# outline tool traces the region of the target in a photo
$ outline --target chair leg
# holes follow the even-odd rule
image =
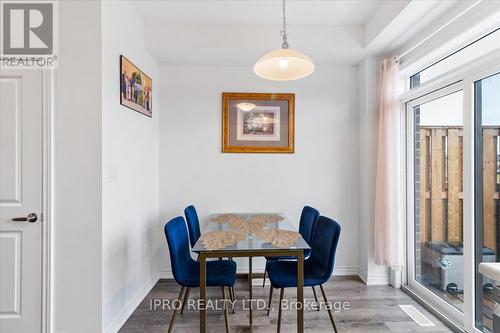
[[[264,288],[265,287],[265,283],[266,279],[267,268],[265,268],[263,279],[263,282],[262,287]]]
[[[230,297],[232,304],[232,314],[236,313],[235,312],[234,306],[235,304],[235,296],[234,287],[229,287],[229,291]]]
[[[317,295],[315,289],[315,288],[313,285],[312,288],[316,304],[317,304],[317,311],[320,311],[320,306],[318,305],[320,305],[318,301]]]
[[[277,329],[277,333],[280,333],[281,326],[282,310],[282,306],[281,306],[284,294],[284,288],[281,288],[280,291],[280,298],[279,305],[278,318]]]
[[[229,333],[228,313],[226,301],[226,296],[225,287],[222,287],[222,296],[224,303],[224,317],[225,323],[226,333]]]
[[[271,314],[270,313],[270,309],[271,307],[273,292],[273,288],[271,284],[270,289],[270,291],[268,304],[267,315]]]
[[[335,333],[338,333],[335,322],[333,315],[331,311],[330,307],[327,306],[328,313]],[[328,302],[323,286],[324,285],[320,285],[320,287],[325,303],[327,304]]]
[[[174,311],[169,325],[168,332],[169,333],[171,333],[174,325],[175,319],[176,319],[177,309],[174,309]],[[185,292],[185,287],[182,287],[178,297],[178,300],[182,302],[183,296],[184,290]]]
[[[185,308],[186,303],[187,303],[190,291],[190,288],[188,287],[187,286],[186,291],[183,298],[181,310],[180,314],[182,315]]]
[[[235,313],[234,306],[235,299],[234,286],[232,287],[228,287],[229,289],[229,293],[230,299],[232,303],[232,314],[234,314]],[[228,257],[228,260],[233,260],[233,257]]]

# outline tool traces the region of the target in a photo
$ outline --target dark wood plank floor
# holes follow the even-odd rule
[[[339,332],[361,332],[365,333],[384,332],[431,332],[435,333],[452,332],[421,306],[400,290],[387,286],[365,286],[357,277],[337,277],[330,280],[325,286],[325,290],[330,302],[349,302],[351,309],[334,314]],[[135,311],[119,332],[124,333],[132,333],[145,332],[151,333],[166,332],[173,310],[164,310],[160,307],[155,310],[150,307],[155,299],[175,300],[181,288],[172,280],[160,280]],[[243,310],[241,300],[248,296],[248,287],[246,278],[238,278],[235,290],[238,301],[235,307],[235,314],[229,314],[229,321],[232,332],[248,332],[248,311]],[[279,299],[279,292],[275,290],[273,300],[273,310],[269,316],[263,310],[254,310],[253,314],[254,332],[276,332],[277,313],[277,303]],[[333,332],[331,324],[326,310],[318,311],[305,311],[305,332]],[[184,315],[178,315],[175,323],[174,332],[194,333],[199,331],[199,321],[198,312],[193,309],[185,310]],[[437,325],[433,327],[419,327],[399,308],[397,304],[412,304]],[[208,332],[225,332],[223,312],[218,310],[209,310],[207,314]],[[293,309],[283,313],[282,332],[287,333],[296,332],[296,313]],[[269,287],[253,286],[254,298],[261,298],[267,301],[269,293]],[[208,297],[215,299],[221,297],[221,288],[208,288]],[[284,297],[292,301],[295,297],[295,289],[286,289]],[[304,294],[307,300],[314,300],[311,288],[306,288]],[[197,299],[199,290],[191,290],[190,298]],[[320,293],[318,288],[318,298]]]

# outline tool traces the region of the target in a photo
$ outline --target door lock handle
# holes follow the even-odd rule
[[[38,217],[35,213],[31,213],[24,217],[19,217],[13,218],[10,220],[17,222],[28,222],[33,223],[37,221]]]

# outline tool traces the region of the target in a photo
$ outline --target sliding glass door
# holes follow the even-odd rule
[[[414,294],[468,332],[481,333],[493,333],[493,312],[495,308],[493,289],[495,282],[479,273],[479,264],[483,262],[500,262],[500,52],[498,57],[489,58],[454,76],[427,87],[404,101],[406,117],[406,150],[407,198],[406,205],[407,227],[407,271],[405,287]]]
[[[435,91],[417,99],[408,105],[407,112],[408,126],[412,131],[408,146],[409,156],[408,163],[412,168],[411,181],[410,185],[413,189],[411,194],[413,207],[411,214],[412,223],[409,227],[412,231],[411,248],[412,264],[409,284],[427,299],[432,300],[443,312],[462,322],[464,281],[463,210],[463,107],[464,93],[460,83]]]
[[[500,74],[496,73],[474,82],[474,122],[475,142],[474,146],[475,174],[475,200],[474,204],[475,220],[474,250],[475,274],[475,327],[483,332],[493,332],[492,325],[492,314],[494,310],[493,295],[493,289],[494,281],[481,275],[478,270],[479,262],[498,262],[500,258]]]

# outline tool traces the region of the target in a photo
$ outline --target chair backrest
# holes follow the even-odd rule
[[[316,223],[312,239],[312,248],[310,260],[312,260],[314,264],[321,266],[324,275],[323,278],[327,280],[331,277],[335,262],[336,251],[340,236],[341,230],[341,226],[336,221],[324,216],[320,216]]]
[[[187,226],[189,230],[189,240],[192,248],[194,246],[198,240],[201,234],[200,229],[199,220],[195,207],[191,205],[186,208],[185,207],[184,213],[186,218],[187,224]]]
[[[188,278],[189,266],[198,264],[191,258],[190,253],[188,236],[184,218],[180,216],[171,220],[165,224],[164,229],[165,234],[169,249],[171,262],[172,272],[175,279],[180,285],[185,285],[184,281]]]
[[[301,215],[300,219],[299,232],[305,241],[311,246],[311,242],[313,233],[317,220],[320,215],[319,211],[314,208],[308,206],[304,206]]]

